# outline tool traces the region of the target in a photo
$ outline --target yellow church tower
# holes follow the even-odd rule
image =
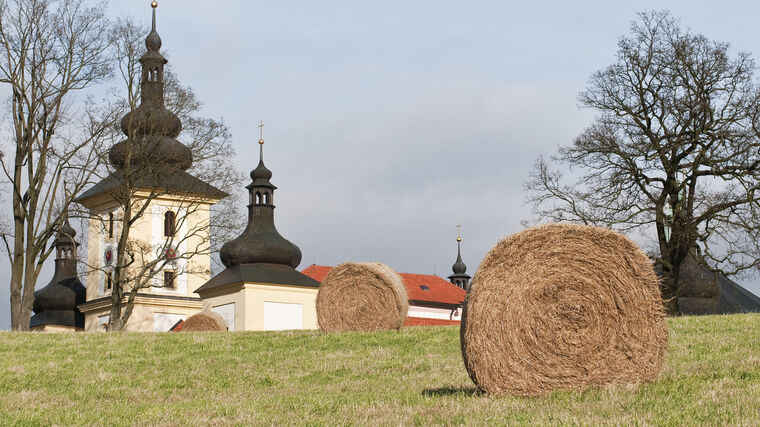
[[[114,145],[109,152],[109,160],[115,171],[81,195],[77,201],[90,210],[86,286],[86,301],[78,307],[85,316],[84,331],[104,330],[108,321],[112,306],[133,299],[134,307],[123,329],[127,331],[161,332],[169,330],[174,324],[201,310],[202,302],[194,292],[210,278],[209,232],[210,228],[210,207],[228,194],[185,172],[194,161],[190,149],[175,139],[183,129],[180,119],[164,107],[164,66],[168,61],[160,54],[161,40],[156,30],[156,4],[154,0],[152,29],[145,41],[147,51],[140,59],[142,68],[140,105],[122,118],[121,127],[128,139]],[[131,224],[125,246],[130,265],[119,265],[117,252],[125,217]],[[114,291],[114,278],[118,267],[123,285],[121,295]]]

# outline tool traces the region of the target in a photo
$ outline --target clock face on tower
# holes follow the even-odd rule
[[[111,264],[113,260],[113,249],[109,246],[105,249],[104,254],[104,260],[106,265],[111,265]]]

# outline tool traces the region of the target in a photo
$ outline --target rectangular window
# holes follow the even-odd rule
[[[104,288],[106,292],[111,291],[111,290],[113,286],[113,272],[109,271],[105,273],[105,284]]]
[[[175,287],[175,275],[173,271],[165,271],[164,274],[164,287],[172,289],[176,288]]]

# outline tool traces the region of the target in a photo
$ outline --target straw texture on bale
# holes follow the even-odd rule
[[[607,229],[569,224],[549,224],[524,230],[501,241],[488,253],[475,274],[465,304],[460,332],[463,358],[469,375],[479,388],[490,393],[535,396],[554,390],[574,390],[590,385],[646,382],[655,379],[661,369],[667,345],[667,336],[658,278],[648,257],[632,242],[622,235]]]
[[[220,331],[228,331],[228,326],[222,316],[215,312],[201,312],[189,317],[184,323],[182,327],[182,332]]]
[[[318,322],[321,329],[327,332],[358,331],[366,332],[379,330],[400,329],[403,325],[408,309],[408,297],[403,280],[392,268],[380,263],[349,263],[341,264],[332,269],[321,283],[316,302]]]

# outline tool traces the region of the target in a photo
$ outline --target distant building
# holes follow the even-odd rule
[[[430,326],[460,324],[462,307],[466,293],[465,290],[435,275],[399,273],[404,282],[409,300],[409,309],[404,326]],[[329,266],[311,265],[302,272],[320,283],[333,267]]]
[[[730,279],[723,275],[712,271],[698,261],[694,255],[689,255],[682,264],[679,279],[682,285],[678,297],[678,304],[682,315],[690,315],[726,314],[752,312],[760,312],[760,298]]]

